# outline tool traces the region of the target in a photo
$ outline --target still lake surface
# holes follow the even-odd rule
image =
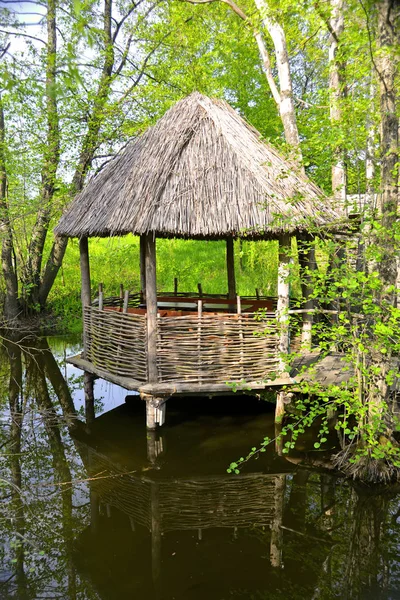
[[[374,490],[352,484],[321,469],[301,467],[302,458],[323,464],[323,453],[307,452],[307,438],[297,454],[286,458],[277,456],[272,447],[246,464],[240,475],[227,475],[227,465],[274,433],[273,406],[252,397],[202,399],[190,398],[168,401],[166,423],[156,435],[146,433],[144,405],[138,397],[100,380],[95,382],[95,421],[85,424],[83,374],[65,363],[65,358],[80,351],[80,340],[69,337],[22,341],[22,348],[6,342],[0,349],[1,410],[0,599],[121,600],[251,600],[400,599],[400,489]]]

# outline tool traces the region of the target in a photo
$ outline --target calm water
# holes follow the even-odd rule
[[[0,348],[1,423],[0,598],[24,600],[47,598],[62,599],[135,600],[332,599],[400,599],[399,547],[400,543],[400,510],[398,489],[375,494],[317,469],[308,470],[298,464],[304,458],[321,464],[321,453],[306,453],[307,440],[297,456],[287,459],[276,456],[272,448],[248,464],[239,476],[226,474],[227,465],[274,432],[272,406],[251,397],[169,400],[166,423],[157,435],[146,434],[143,402],[116,386],[99,381],[95,384],[96,418],[92,424],[85,424],[82,372],[65,365],[65,357],[79,351],[78,340],[50,338],[33,344],[26,341],[23,350],[9,344]]]

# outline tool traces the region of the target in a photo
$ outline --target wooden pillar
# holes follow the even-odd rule
[[[226,241],[226,255],[227,267],[228,289],[228,299],[232,300],[236,299],[236,286],[235,275],[234,252],[234,237],[229,237]]]
[[[298,253],[303,301],[303,308],[311,311],[314,307],[314,301],[310,297],[311,293],[310,278],[310,272],[314,270],[316,266],[315,257],[315,248],[309,244],[311,244],[311,238],[303,239],[299,237],[297,239]],[[303,314],[302,332],[301,336],[302,350],[306,351],[310,351],[312,346],[312,334],[313,312]]]
[[[140,237],[140,285],[143,301],[146,302],[146,236],[142,235]]]
[[[154,234],[150,233],[145,236],[145,267],[146,285],[147,329],[147,347],[148,369],[148,382],[153,383],[157,382],[158,378],[157,359],[157,297],[156,274],[156,242]]]
[[[289,273],[290,255],[291,244],[290,243],[290,235],[286,234],[279,239],[278,286],[277,313],[277,319],[280,327],[279,342],[279,353],[282,355],[289,354],[290,348],[289,316],[288,314],[290,295]],[[281,356],[279,364],[280,373],[285,373],[286,365],[285,357]]]
[[[87,344],[87,333],[85,325],[84,312],[84,308],[91,305],[91,294],[90,271],[89,251],[88,244],[88,237],[82,237],[79,242],[80,254],[81,283],[81,296],[83,319],[83,358],[86,358]]]

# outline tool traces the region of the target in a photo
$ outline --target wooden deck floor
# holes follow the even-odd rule
[[[350,364],[346,362],[343,354],[331,354],[320,360],[318,352],[301,355],[301,358],[295,360],[292,370],[287,376],[260,382],[246,382],[245,384],[211,383],[176,382],[144,383],[131,378],[114,375],[97,367],[79,355],[68,358],[67,362],[85,371],[131,391],[136,391],[143,395],[165,396],[194,394],[198,395],[229,394],[233,392],[247,392],[251,390],[260,390],[281,388],[285,386],[293,387],[305,380],[314,381],[327,386],[334,383],[338,384],[346,382],[354,375],[354,371]]]

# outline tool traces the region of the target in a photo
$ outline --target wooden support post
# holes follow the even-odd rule
[[[279,240],[278,287],[277,312],[277,319],[280,327],[279,348],[280,357],[279,366],[280,375],[286,373],[286,369],[287,363],[284,355],[289,354],[290,350],[289,314],[288,314],[290,295],[289,273],[290,255],[291,244],[290,243],[290,235],[286,234]]]
[[[120,301],[119,306],[121,310],[123,306],[124,292],[124,287],[122,283],[120,285],[120,291],[119,295]]]
[[[153,233],[146,234],[146,284],[147,328],[147,347],[148,369],[148,383],[154,383],[158,381],[157,356],[157,297],[156,274],[156,241]]]
[[[236,297],[236,286],[235,275],[234,252],[234,237],[229,237],[226,241],[226,256],[227,266],[228,288],[228,298],[233,301]]]
[[[202,285],[201,283],[198,283],[198,291],[199,297],[202,297],[203,296]]]
[[[141,234],[140,239],[140,281],[141,293],[143,302],[146,302],[146,236]]]
[[[80,252],[81,285],[81,297],[83,316],[83,350],[82,357],[86,359],[87,357],[87,353],[88,335],[87,326],[85,326],[85,321],[84,314],[85,308],[91,305],[91,294],[90,271],[89,251],[88,244],[88,237],[82,237],[79,242]]]
[[[285,391],[281,391],[277,393],[276,398],[275,420],[276,423],[281,423],[283,419],[285,411]]]
[[[166,397],[159,398],[149,395],[144,394],[142,397],[146,402],[146,425],[148,429],[156,429],[157,425],[161,426],[165,423],[166,405]]]
[[[128,311],[129,297],[129,290],[125,290],[124,295],[123,308],[123,312],[125,315]]]
[[[99,289],[98,296],[99,294],[98,304],[99,310],[103,310],[103,285],[101,282],[99,285]]]
[[[157,425],[156,420],[156,410],[157,410],[154,404],[151,400],[147,400],[146,403],[146,425],[147,429],[155,429]]]
[[[241,297],[237,295],[237,308],[238,322],[239,330],[240,352],[240,374],[242,380],[244,377],[244,370],[243,368],[244,358],[243,335],[242,318]]]
[[[197,337],[198,335],[197,341],[198,363],[198,380],[201,384],[202,366],[202,358],[201,354],[202,346],[201,342],[202,330],[202,319],[203,301],[198,299],[198,322]]]
[[[177,296],[178,292],[178,279],[176,276],[174,279],[174,296]]]
[[[314,308],[314,301],[310,297],[311,293],[310,278],[310,272],[316,269],[315,248],[311,244],[311,238],[301,239],[303,238],[297,237],[298,257],[300,268],[301,285],[303,298],[303,308],[311,310]],[[301,336],[302,350],[305,351],[310,351],[312,346],[312,331],[313,317],[312,312],[308,313],[307,312],[303,314],[302,332]]]

